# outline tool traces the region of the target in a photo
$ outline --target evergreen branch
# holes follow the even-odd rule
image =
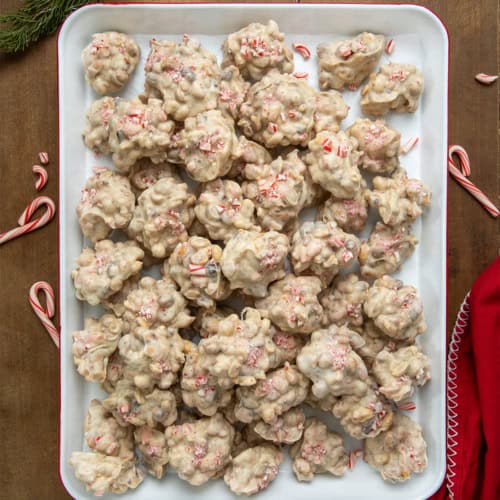
[[[35,42],[43,36],[54,33],[65,18],[75,9],[85,4],[90,2],[90,0],[26,0],[25,5],[16,12],[11,14],[0,15],[0,50],[13,53],[25,50],[31,44]]]

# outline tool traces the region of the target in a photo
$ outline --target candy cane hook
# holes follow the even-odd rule
[[[55,314],[55,294],[50,284],[46,282],[40,281],[32,285],[29,292],[29,302],[33,310],[59,350],[60,346],[60,337],[58,329],[55,326],[51,319]],[[41,291],[45,295],[46,305],[44,309],[41,305],[38,296]]]

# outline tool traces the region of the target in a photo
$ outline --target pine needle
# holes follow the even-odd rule
[[[27,0],[24,5],[15,13],[4,15],[0,15],[0,50],[13,53],[25,50],[31,44],[35,42],[43,36],[54,33],[67,15],[77,8],[85,4],[90,3],[90,0]]]

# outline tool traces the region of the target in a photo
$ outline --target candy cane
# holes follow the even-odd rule
[[[449,147],[448,162],[448,170],[451,176],[478,201],[481,205],[494,219],[500,215],[500,211],[482,191],[466,177],[470,174],[470,163],[469,158],[465,149],[457,145],[453,145]],[[461,168],[461,172],[457,167],[451,155],[456,154],[459,158],[459,164]]]
[[[419,138],[417,137],[413,137],[408,140],[402,147],[401,145],[400,152],[402,154],[406,154],[410,152],[418,143],[419,142]]]
[[[292,74],[294,75],[293,76],[298,79],[308,78],[308,73],[306,72],[296,72]]]
[[[498,75],[490,75],[483,73],[477,73],[479,74],[475,75],[475,79],[479,82],[486,85],[490,85],[495,82],[498,78]]]
[[[45,196],[41,196],[34,199],[26,208],[18,219],[18,227],[0,234],[0,245],[18,237],[40,228],[44,226],[51,221],[55,214],[55,204],[51,199]],[[46,209],[45,213],[41,216],[31,221],[30,220],[36,210],[43,205],[45,205]]]
[[[395,47],[395,43],[393,39],[390,39],[387,43],[386,48],[385,46],[385,51],[388,55],[392,54],[393,51]]]
[[[29,292],[29,302],[36,315],[40,320],[42,324],[59,350],[60,347],[60,336],[57,328],[56,328],[51,320],[55,314],[55,297],[54,292],[50,284],[46,282],[40,281],[32,285]],[[46,308],[42,307],[38,298],[40,291],[44,292],[46,303]]]
[[[357,458],[362,456],[363,452],[361,449],[357,449],[350,452],[349,457],[349,469],[353,469],[357,461]]]
[[[416,404],[412,401],[408,401],[406,402],[402,402],[397,404],[397,408],[400,410],[405,411],[412,411],[416,410]]]
[[[309,48],[305,45],[301,43],[293,43],[292,46],[296,52],[297,52],[305,59],[309,59],[311,56],[311,52]]]
[[[35,187],[37,191],[39,191],[47,184],[48,180],[48,175],[47,170],[43,167],[39,165],[33,165],[32,169],[33,173],[37,174],[37,179],[35,182]]]
[[[49,162],[49,157],[47,152],[40,152],[38,155],[40,162],[43,165],[47,165]]]

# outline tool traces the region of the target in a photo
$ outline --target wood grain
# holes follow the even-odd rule
[[[0,336],[0,378],[2,382],[2,396],[0,400],[0,418],[3,452],[0,459],[0,498],[22,500],[69,499],[58,477],[58,451],[59,363],[57,350],[32,313],[27,300],[29,286],[36,280],[47,280],[56,288],[58,278],[57,249],[57,222],[53,221],[48,227],[0,247]],[[0,92],[2,107],[0,130],[0,230],[11,228],[26,205],[35,195],[31,165],[36,162],[38,151],[48,151],[51,159],[49,169],[50,181],[43,193],[57,199],[57,163],[58,139],[56,37],[52,36],[38,43],[21,56],[0,56]],[[500,189],[498,142],[498,86],[485,87],[476,83],[472,77],[479,72],[498,73],[498,2],[494,0],[456,0],[452,2],[429,0],[420,2],[438,14],[448,27],[451,41],[450,62],[450,114],[449,141],[466,146],[472,161],[472,179],[498,204]],[[451,328],[460,303],[476,277],[497,256],[500,243],[499,223],[487,215],[476,202],[454,182],[450,180],[448,212],[448,324]],[[12,11],[22,3],[17,0],[0,0],[0,13]]]

